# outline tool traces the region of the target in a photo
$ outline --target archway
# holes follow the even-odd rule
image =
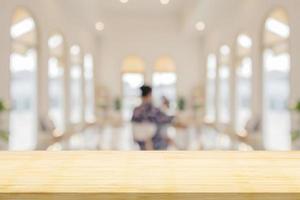
[[[263,85],[264,91],[263,99],[264,105],[263,126],[264,140],[265,148],[269,150],[291,150],[291,123],[290,114],[288,108],[290,93],[290,68],[289,41],[290,31],[287,13],[282,9],[276,9],[270,14],[265,23],[264,30],[264,38],[263,42],[264,48],[263,54],[264,64]]]
[[[153,76],[152,82],[153,86],[153,95],[154,103],[168,113],[174,113],[176,109],[177,91],[176,85],[177,81],[176,67],[175,63],[172,58],[171,58],[167,56],[162,56],[164,57],[161,57],[156,61]]]
[[[217,58],[215,54],[211,54],[207,56],[206,77],[206,88],[205,115],[205,122],[210,123],[211,123],[215,122],[216,118],[216,108],[215,104],[216,100],[216,87],[217,67]]]
[[[82,82],[83,78],[82,57],[82,51],[80,46],[78,45],[73,45],[70,49],[70,63],[71,61],[70,70],[70,88],[69,86],[70,92],[70,123],[74,125],[79,124],[82,122],[83,112],[83,91]]]
[[[25,8],[17,8],[14,13],[12,19],[12,23],[10,31],[12,42],[12,47],[10,61],[10,93],[12,108],[10,115],[10,127],[9,148],[12,150],[31,150],[35,149],[37,141],[37,73],[37,33],[35,21],[30,13]]]
[[[96,119],[95,114],[95,96],[94,69],[94,63],[93,56],[90,54],[86,54],[84,57],[84,67],[85,87],[85,121],[89,123],[95,122]]]
[[[140,97],[140,91],[139,89],[144,83],[145,64],[144,62],[140,57],[136,56],[128,56],[128,57],[124,59],[122,67],[122,85],[123,99],[122,103],[123,113],[123,117],[125,121],[130,121],[131,119],[134,108],[139,105],[141,100]]]
[[[64,99],[65,95],[64,84],[65,62],[65,48],[64,39],[61,34],[54,34],[49,38],[48,43],[49,52],[48,71],[48,88],[49,106],[48,113],[50,118],[54,123],[58,133],[63,133],[65,129],[65,115],[64,111],[65,111]]]
[[[252,113],[252,61],[251,57],[252,39],[248,35],[244,34],[240,34],[237,39],[236,44],[236,106],[235,110],[236,114],[235,129],[238,135],[245,136],[246,132],[245,129],[247,122],[250,120]]]
[[[230,70],[231,54],[231,50],[229,46],[225,45],[220,48],[219,67],[218,72],[219,84],[218,89],[219,87],[218,104],[218,122],[221,124],[228,124],[230,121]]]

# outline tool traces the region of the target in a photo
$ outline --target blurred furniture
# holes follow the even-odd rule
[[[132,123],[132,131],[134,140],[138,142],[144,142],[146,150],[153,150],[153,145],[152,138],[155,136],[157,129],[156,125],[151,123]]]

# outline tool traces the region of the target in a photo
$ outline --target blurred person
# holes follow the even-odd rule
[[[155,136],[152,138],[153,146],[154,150],[163,150],[167,149],[171,141],[166,137],[162,135],[162,130],[163,130],[165,126],[172,124],[174,121],[174,116],[169,116],[167,115],[162,111],[158,108],[153,105],[152,98],[152,88],[149,86],[145,85],[140,88],[141,90],[141,95],[142,101],[141,105],[134,109],[133,115],[132,118],[132,122],[137,123],[151,123],[156,125],[157,129]],[[137,141],[137,142],[142,150],[145,150],[145,142],[141,142]]]

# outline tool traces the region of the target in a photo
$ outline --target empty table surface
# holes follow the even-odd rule
[[[300,199],[300,153],[296,152],[0,152],[0,199],[132,199]]]

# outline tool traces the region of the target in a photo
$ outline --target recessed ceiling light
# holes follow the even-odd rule
[[[81,50],[80,51],[80,46],[78,45],[73,45],[70,50],[70,53],[73,55],[79,55]]]
[[[204,31],[206,27],[205,23],[201,21],[200,21],[196,23],[195,28],[199,31]]]
[[[104,23],[102,22],[97,22],[95,25],[95,29],[98,31],[103,31],[105,27]]]
[[[169,4],[170,0],[160,0],[160,1],[162,5],[166,5]]]
[[[230,54],[231,51],[229,46],[228,45],[224,45],[220,48],[220,52],[222,55],[226,55],[225,56]]]
[[[128,0],[120,0],[120,2],[126,4],[124,3],[128,3]]]

